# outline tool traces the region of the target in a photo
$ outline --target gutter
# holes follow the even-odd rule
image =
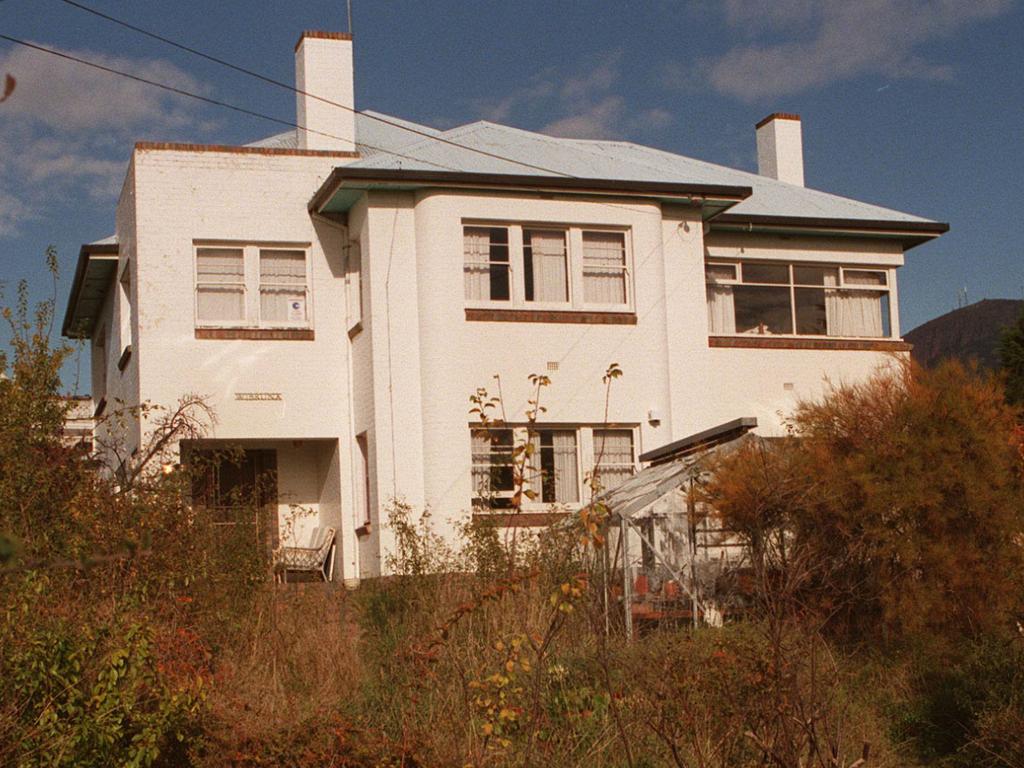
[[[425,186],[451,186],[473,188],[527,189],[532,191],[559,190],[605,193],[627,193],[653,196],[664,195],[713,198],[738,203],[753,195],[752,187],[746,186],[578,178],[574,177],[408,170],[356,168],[342,166],[335,168],[310,201],[308,210],[318,214],[345,181],[374,182],[385,184],[404,183],[421,184]]]
[[[86,244],[81,246],[77,262],[74,276],[62,324],[61,336],[68,338],[73,338],[69,335],[73,312],[78,302],[85,273],[91,255],[118,255],[120,246],[116,243],[106,243],[104,244]]]
[[[928,221],[910,221],[787,216],[732,213],[724,212],[714,218],[712,228],[719,231],[766,232],[789,232],[860,235],[901,239],[908,248],[924,243],[949,231],[950,225],[944,222]]]

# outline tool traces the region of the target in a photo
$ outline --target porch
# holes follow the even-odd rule
[[[182,445],[182,461],[192,471],[192,504],[205,512],[213,535],[226,544],[245,548],[251,546],[253,552],[274,562],[276,572],[287,577],[291,571],[311,573],[319,570],[326,581],[332,577],[340,543],[342,498],[341,470],[338,441],[327,439],[295,440],[256,440],[237,439],[191,441]],[[282,554],[299,549],[313,549],[320,553],[314,569],[310,567],[311,558],[304,553],[285,558]]]

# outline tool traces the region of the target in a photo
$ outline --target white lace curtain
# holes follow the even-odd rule
[[[553,430],[546,433],[550,438],[550,450],[542,446],[541,434],[532,434],[533,455],[531,462],[533,469],[528,478],[528,485],[537,495],[535,501],[563,503],[576,503],[579,499],[578,466],[576,444],[576,432],[567,430]],[[554,497],[545,498],[543,490],[547,478],[553,479]]]
[[[565,233],[560,231],[534,231],[526,231],[531,249],[533,278],[533,300],[540,302],[565,302],[567,298],[567,282]]]
[[[472,300],[488,300],[490,296],[490,234],[488,228],[473,228],[467,227],[464,231],[464,276],[465,298]]]
[[[632,432],[628,430],[594,430],[594,457],[599,469],[599,482],[602,491],[612,490],[634,474],[634,465]]]
[[[834,337],[880,337],[884,335],[884,328],[882,308],[882,293],[873,291],[847,290],[828,287],[824,290],[828,335]],[[735,298],[732,286],[707,285],[707,304],[709,329],[712,334],[736,334]],[[835,277],[826,275],[826,286],[836,286]]]
[[[240,321],[245,319],[245,288],[243,251],[239,249],[215,248],[202,248],[197,251],[197,314],[199,320],[208,322],[215,321]]]
[[[583,240],[583,271],[584,299],[586,303],[599,304],[626,304],[625,246],[623,234],[618,232],[584,232],[582,236]]]
[[[275,250],[260,250],[260,320],[268,322],[303,322],[307,319],[306,308],[306,280],[305,253],[301,251]]]
[[[881,295],[876,292],[854,290],[848,291],[826,289],[825,295],[828,335],[839,337],[879,337],[883,335],[883,324]],[[873,284],[869,278],[865,283],[856,276],[848,273],[846,279],[849,284]],[[825,286],[836,286],[836,277],[832,274],[825,274]]]
[[[710,334],[732,334],[736,333],[734,293],[731,286],[723,285],[707,285],[707,294],[708,320]]]

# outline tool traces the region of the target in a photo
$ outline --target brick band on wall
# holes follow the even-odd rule
[[[195,328],[195,339],[234,340],[279,340],[302,341],[313,341],[315,337],[313,329],[262,329],[240,328]]]
[[[465,317],[467,321],[504,322],[547,323],[611,325],[636,325],[637,319],[635,314],[626,312],[562,311],[556,310],[487,309],[483,308],[465,308]]]
[[[901,340],[883,339],[786,338],[758,336],[710,336],[708,345],[713,348],[743,348],[805,350],[875,351],[882,352],[909,352],[913,345]]]

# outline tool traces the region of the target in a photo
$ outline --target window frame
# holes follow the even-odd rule
[[[629,424],[614,423],[610,424],[571,422],[567,423],[546,422],[533,425],[519,423],[494,425],[489,429],[477,423],[469,423],[471,457],[470,480],[471,506],[479,512],[507,515],[511,508],[496,505],[490,508],[477,502],[484,501],[474,485],[473,475],[481,466],[472,460],[473,434],[479,432],[506,430],[512,431],[512,449],[529,441],[530,435],[545,432],[575,432],[577,502],[531,500],[524,494],[521,504],[521,511],[531,513],[549,511],[554,507],[572,511],[583,507],[590,503],[590,486],[586,481],[595,468],[598,455],[597,434],[603,431],[628,431],[631,435],[632,462],[631,467],[633,475],[639,470],[638,458],[641,451],[641,432],[639,423]],[[499,492],[492,495],[492,499],[511,499],[515,492],[514,485],[512,490]],[[540,473],[540,456],[533,460],[534,472]],[[532,486],[528,476],[523,483],[524,490]]]
[[[206,329],[230,328],[235,329],[304,330],[314,328],[314,295],[311,242],[194,240],[192,246],[194,327]],[[260,257],[261,251],[301,251],[305,270],[305,293],[306,321],[269,321],[262,318],[262,290]],[[222,284],[200,282],[198,268],[199,252],[205,249],[238,250],[242,252],[242,294],[243,318],[239,320],[205,320],[199,317],[199,293],[202,286],[214,286]]]
[[[133,346],[133,327],[132,314],[133,310],[132,293],[132,267],[130,259],[126,259],[120,273],[118,280],[118,318],[119,334],[120,356],[124,356],[126,350]]]
[[[489,222],[463,221],[461,234],[462,242],[462,265],[463,299],[466,306],[481,308],[492,308],[496,307],[509,308],[516,306],[517,284],[516,276],[517,272],[516,266],[513,260],[514,248],[513,239],[516,235],[511,224],[499,222],[495,223]],[[509,299],[472,299],[466,296],[465,285],[466,268],[468,264],[485,265],[489,266],[506,264],[508,277]],[[466,262],[466,229],[505,229],[507,233],[506,247],[508,252],[508,262],[493,261],[488,257],[487,261]],[[518,233],[519,253],[522,249],[522,229]],[[521,255],[519,267],[523,267]]]
[[[608,469],[624,469],[628,466],[634,476],[638,470],[637,436],[635,428],[614,426],[594,426],[592,430],[592,465],[594,470],[599,472],[599,482],[601,472]],[[599,445],[599,433],[613,433],[616,432],[629,433],[630,439],[631,460],[628,465],[620,463],[603,462],[603,468],[599,460],[603,452]],[[613,488],[602,487],[600,492],[604,493],[613,490]]]
[[[790,323],[794,333],[764,334],[776,338],[882,340],[899,338],[895,312],[893,306],[896,300],[895,279],[895,267],[875,264],[854,264],[819,261],[783,260],[748,258],[744,259],[707,256],[704,261],[705,279],[705,290],[712,285],[765,287],[770,288],[789,288]],[[834,336],[827,334],[798,333],[796,291],[801,288],[841,291],[861,291],[886,295],[888,302],[887,312],[882,315],[888,314],[889,333],[876,336]],[[743,281],[743,263],[761,265],[786,266],[788,270],[788,283],[748,282]],[[795,269],[801,267],[831,269],[837,273],[837,285],[831,286],[795,281]],[[880,273],[886,281],[881,285],[847,283],[846,271]],[[733,267],[735,277],[730,279],[708,280],[707,273],[708,267]],[[714,331],[709,327],[709,335],[746,338],[760,335],[740,332],[729,333]]]
[[[355,489],[355,506],[354,524],[357,530],[361,528],[365,529],[372,525],[373,513],[371,502],[371,493],[370,452],[368,434],[367,430],[355,435],[356,476]]]
[[[346,246],[345,259],[346,315],[347,331],[350,337],[362,330],[362,325],[364,310],[362,263],[362,253],[360,240],[352,237]],[[307,298],[307,310],[309,304]]]
[[[193,244],[193,273],[194,321],[195,327],[204,328],[234,328],[249,327],[247,320],[248,315],[249,293],[248,281],[246,275],[246,257],[245,248],[238,244],[202,244]],[[199,251],[208,249],[237,250],[241,252],[242,264],[242,279],[241,284],[243,317],[238,320],[207,320],[200,317],[199,302],[199,297],[202,287],[216,287],[224,285],[223,283],[205,283],[200,279],[199,270]]]
[[[463,304],[468,309],[502,309],[522,311],[567,311],[619,313],[635,311],[632,230],[630,226],[526,220],[496,220],[465,218],[460,221],[461,253],[461,273],[465,281],[466,253],[465,242],[466,230],[472,228],[503,228],[508,230],[508,244],[509,300],[470,299],[463,288]],[[583,232],[609,232],[622,234],[624,251],[625,300],[622,304],[585,302],[583,243]],[[564,232],[566,252],[566,301],[548,301],[526,300],[525,259],[525,233],[531,230]]]
[[[633,307],[632,295],[633,277],[631,256],[633,251],[631,241],[632,232],[630,228],[615,227],[581,226],[579,230],[579,276],[578,281],[581,306],[588,311],[606,311],[613,312],[631,311]],[[624,302],[618,303],[586,302],[586,269],[584,236],[589,233],[604,233],[621,234],[623,238],[624,260],[621,268],[624,284]]]
[[[310,291],[309,282],[310,274],[308,249],[302,249],[277,246],[271,247],[261,245],[256,247],[256,262],[257,296],[256,308],[257,316],[257,327],[264,328],[310,328]],[[263,315],[263,296],[264,288],[273,289],[290,288],[292,284],[282,283],[264,283],[262,273],[262,263],[263,253],[274,251],[302,253],[304,271],[302,292],[306,319],[302,321],[296,321],[288,320],[280,321],[264,320]]]
[[[506,425],[495,425],[487,427],[476,424],[470,424],[470,446],[471,458],[470,469],[471,505],[476,508],[484,506],[476,502],[485,502],[489,500],[511,500],[515,492],[514,472],[515,462],[513,451],[519,440],[517,428]],[[490,434],[498,431],[511,433],[512,442],[508,447],[508,464],[496,464],[492,458],[498,453],[494,449],[496,443],[491,439],[487,463],[483,464],[476,461],[477,454],[474,448],[474,439],[479,434]],[[492,472],[496,466],[500,467],[507,466],[513,475],[512,488],[495,491],[490,488],[490,495],[486,499],[480,494],[481,488],[476,485],[475,479],[477,472],[485,468],[488,473]],[[497,506],[491,509],[503,512],[508,508]]]

